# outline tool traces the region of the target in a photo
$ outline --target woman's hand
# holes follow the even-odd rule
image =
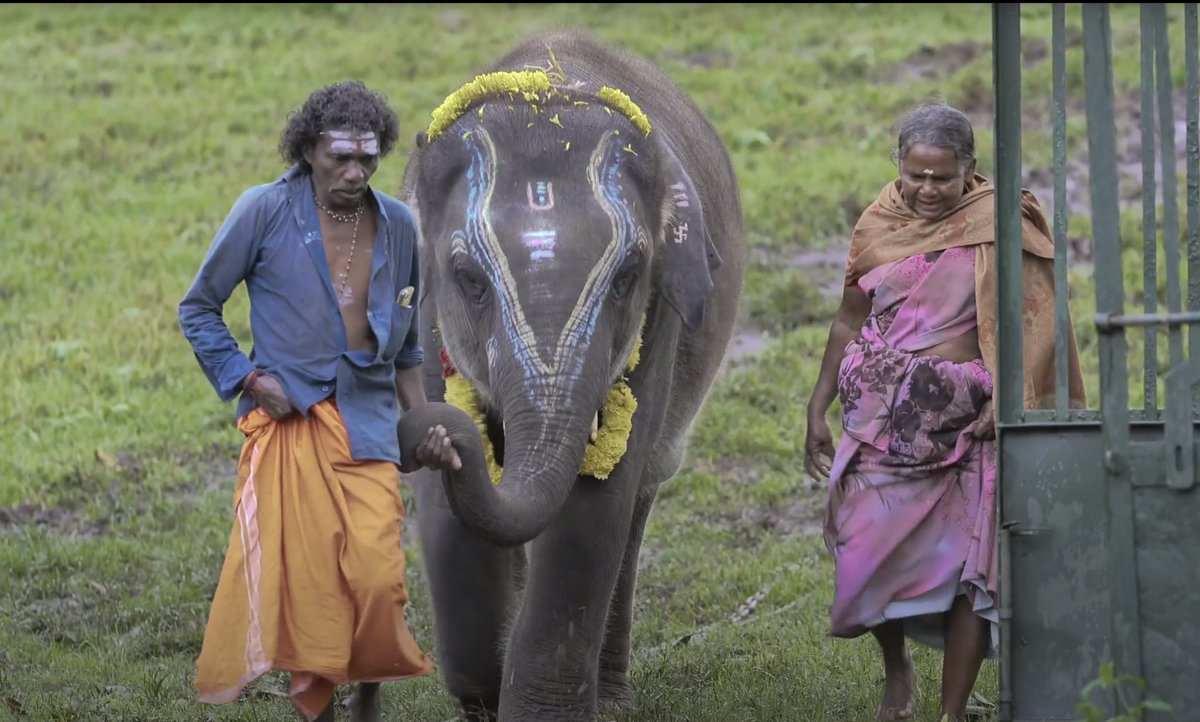
[[[830,464],[834,454],[834,449],[831,431],[823,415],[815,418],[810,412],[808,421],[805,442],[805,468],[810,477],[819,481],[828,479],[830,472]]]
[[[981,409],[975,428],[972,433],[975,438],[989,440],[996,438],[995,429],[995,423],[992,399],[987,399]]]

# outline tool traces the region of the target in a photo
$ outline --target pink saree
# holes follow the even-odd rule
[[[995,442],[972,437],[984,405],[992,394],[992,379],[982,359],[960,364],[938,357],[914,354],[976,328],[975,247],[961,246],[882,263],[857,279],[873,304],[859,337],[848,345],[837,377],[844,430],[833,461],[825,523],[825,542],[836,563],[835,596],[831,611],[833,636],[853,638],[886,621],[900,621],[906,635],[923,644],[943,648],[942,621],[955,596],[965,593],[977,614],[991,623],[987,656],[995,656],[998,642],[997,580],[999,563],[994,552],[997,478]]]

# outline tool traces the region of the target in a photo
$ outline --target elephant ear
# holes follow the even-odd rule
[[[713,287],[712,273],[722,262],[706,228],[701,199],[690,176],[675,155],[664,144],[665,172],[664,220],[660,247],[663,258],[658,277],[659,290],[690,330],[695,330],[703,322],[705,303]]]

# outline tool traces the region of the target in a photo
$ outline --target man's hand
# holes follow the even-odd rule
[[[824,417],[813,418],[810,413],[808,421],[805,442],[805,469],[812,478],[819,481],[828,479],[830,472],[830,464],[834,454],[834,449],[831,431]]]
[[[432,470],[449,469],[456,471],[462,469],[462,461],[457,451],[452,444],[447,431],[443,426],[437,425],[428,430],[425,437],[417,446],[415,450],[416,457],[422,466]]]
[[[280,383],[272,377],[261,373],[252,376],[248,389],[257,404],[275,421],[281,420],[292,414],[294,410],[284,392]]]

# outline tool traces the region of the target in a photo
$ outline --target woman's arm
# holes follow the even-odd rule
[[[830,407],[837,393],[837,375],[847,344],[858,336],[871,307],[870,300],[864,291],[856,284],[845,287],[840,305],[831,325],[817,380],[810,398],[808,410],[809,416],[823,418]]]
[[[845,286],[840,306],[831,325],[818,376],[808,403],[805,449],[806,453],[805,468],[813,478],[827,478],[829,474],[829,464],[833,454],[832,436],[825,417],[837,393],[837,376],[846,345],[858,336],[862,326],[871,309],[870,299],[858,284]]]

